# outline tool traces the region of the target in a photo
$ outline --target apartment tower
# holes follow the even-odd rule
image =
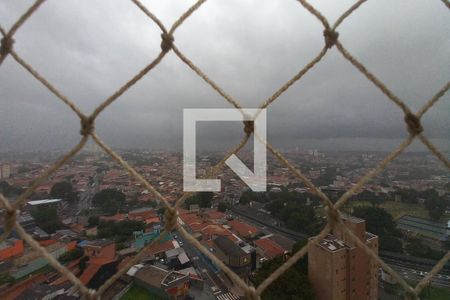
[[[310,280],[315,292],[317,300],[375,300],[378,296],[378,264],[370,259],[368,255],[362,248],[357,246],[339,226],[337,226],[333,233],[328,235],[318,243],[310,247],[308,257],[308,271]],[[347,227],[362,241],[377,254],[378,252],[378,236],[366,232],[365,220],[346,215],[342,216],[342,218]]]

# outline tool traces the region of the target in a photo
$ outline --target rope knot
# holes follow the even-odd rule
[[[162,40],[161,44],[161,48],[163,52],[167,52],[171,50],[174,41],[174,37],[171,35],[167,33],[162,33],[161,36]]]
[[[4,36],[1,40],[0,48],[0,52],[1,56],[5,56],[9,54],[12,50],[14,42],[14,40],[12,37],[8,36]]]
[[[81,119],[81,127],[80,134],[84,136],[89,135],[93,132],[94,128],[94,119],[91,117],[85,117]]]
[[[339,33],[329,28],[328,28],[324,30],[323,33],[325,40],[325,44],[328,49],[332,48],[336,43],[339,35]]]
[[[243,121],[244,125],[244,132],[248,135],[252,134],[254,131],[254,122],[252,121]]]
[[[331,228],[334,228],[337,223],[339,222],[340,216],[338,210],[337,211],[334,207],[330,209],[330,207],[327,207],[326,210],[327,210],[327,214],[328,222]]]
[[[411,113],[407,113],[404,119],[407,125],[408,130],[410,134],[415,135],[420,134],[423,130],[420,120],[417,116]]]
[[[177,213],[176,209],[172,208],[166,208],[165,213],[165,230],[168,232],[172,231],[176,226],[177,224],[178,213]]]

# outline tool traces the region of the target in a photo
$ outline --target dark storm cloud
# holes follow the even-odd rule
[[[129,0],[68,0],[64,1],[48,0],[40,9],[17,33],[15,48],[20,54],[85,112],[90,112],[104,99],[133,76],[159,53],[160,33],[157,27]],[[319,52],[323,44],[321,24],[295,1],[253,0],[210,0],[175,32],[175,41],[180,50],[245,107],[256,107],[296,73]],[[414,110],[418,110],[422,104],[447,82],[450,68],[450,24],[447,10],[440,1],[369,1],[338,28],[342,43]],[[333,48],[320,63],[282,96],[268,109],[268,137],[279,145],[294,146],[301,139],[322,139],[333,145],[337,139],[370,138],[378,140],[395,139],[406,136],[402,112],[338,53]],[[181,144],[182,108],[229,108],[228,104],[170,52],[159,65],[101,114],[96,125],[98,132],[107,142],[119,147],[149,147],[162,148]],[[0,69],[0,149],[50,149],[67,147],[78,142],[79,122],[75,115],[11,59],[7,58]],[[447,93],[423,119],[427,135],[441,139],[439,144],[449,150],[450,114],[450,97]],[[193,1],[143,1],[168,27],[191,5]],[[8,29],[32,1],[7,0],[0,2],[0,24]],[[210,145],[237,139],[240,128],[219,129],[201,130]],[[333,22],[353,1],[329,1],[311,1]]]

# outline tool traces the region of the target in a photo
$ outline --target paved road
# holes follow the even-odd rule
[[[183,238],[176,230],[175,235],[177,236],[177,240],[183,242],[183,248],[195,267],[200,273],[200,274],[205,281],[205,286],[206,284],[208,289],[209,287],[213,293],[215,297],[225,294],[229,293],[228,289],[226,285],[220,275],[216,274],[210,265],[202,255],[195,247],[185,240]],[[228,298],[216,298],[223,300]],[[229,298],[230,300],[236,298]]]
[[[427,275],[430,270],[420,266],[416,266],[412,267],[408,264],[409,265],[403,265],[402,262],[386,261],[386,263],[390,265],[390,267],[401,275],[405,280],[410,281],[416,283],[423,279]],[[437,274],[433,279],[431,283],[433,286],[446,288],[450,288],[450,276],[443,274]]]

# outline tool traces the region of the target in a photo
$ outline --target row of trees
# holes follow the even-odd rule
[[[122,243],[126,241],[132,237],[134,231],[140,231],[145,229],[145,223],[141,221],[131,220],[124,220],[119,222],[109,221],[100,221],[97,230],[98,230],[97,235],[98,238],[103,238],[114,239],[118,243]]]
[[[403,251],[401,238],[402,236],[401,232],[397,230],[395,222],[393,218],[385,209],[378,207],[364,206],[354,208],[352,215],[356,216],[366,221],[366,230],[374,234],[378,235],[379,241],[380,250],[395,252],[401,253]]]
[[[23,192],[23,189],[11,185],[6,181],[0,181],[0,193],[9,198],[13,198],[19,195]]]
[[[67,181],[63,181],[61,182],[55,183],[52,187],[50,194],[51,197],[54,198],[62,199],[71,202],[73,202],[78,200],[78,192],[74,191],[73,187],[71,183]]]
[[[105,189],[94,195],[93,202],[94,207],[98,208],[104,212],[111,215],[116,213],[125,206],[126,200],[125,195],[121,191],[114,189]]]
[[[312,234],[316,233],[320,230],[321,224],[320,220],[316,216],[315,210],[312,205],[306,205],[308,200],[312,203],[319,203],[319,197],[306,193],[298,193],[294,191],[289,191],[285,188],[278,192],[257,192],[247,191],[242,193],[239,202],[241,205],[245,205],[252,201],[260,202],[265,204],[265,209],[271,213],[271,215],[282,221],[287,228],[299,232],[307,234]]]
[[[185,200],[185,206],[187,209],[192,205],[199,205],[199,207],[204,208],[210,208],[212,204],[213,192],[200,192]]]

